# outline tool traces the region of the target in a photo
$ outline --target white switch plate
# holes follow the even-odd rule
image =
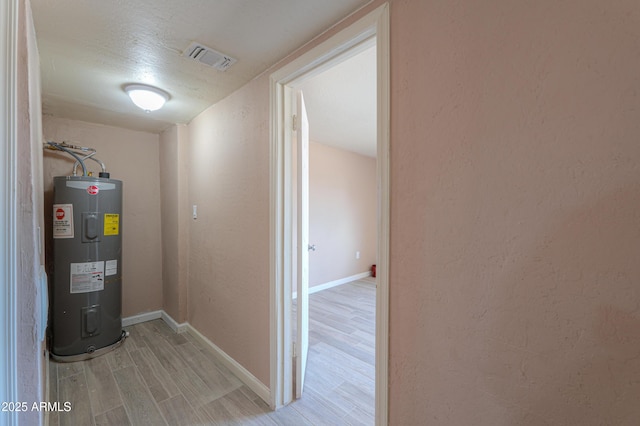
[[[193,205],[193,219],[197,219],[197,205]]]
[[[360,259],[360,251],[356,251],[355,257],[356,259]]]

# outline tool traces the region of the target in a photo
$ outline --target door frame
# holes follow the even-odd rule
[[[0,232],[0,282],[5,283],[0,289],[0,339],[2,343],[0,351],[0,401],[18,401],[16,321],[17,317],[16,297],[17,287],[17,237],[16,233],[17,205],[16,193],[17,183],[17,77],[17,44],[19,9],[18,0],[9,0],[0,2],[0,80],[0,162],[2,171],[0,189],[0,211],[3,216]],[[17,413],[13,411],[9,413],[3,413],[0,424],[17,424]]]
[[[292,401],[292,376],[291,297],[293,277],[292,216],[292,156],[291,149],[292,123],[291,102],[285,95],[285,86],[290,86],[312,77],[340,62],[348,55],[352,55],[374,37],[377,51],[377,186],[378,190],[377,223],[378,238],[376,308],[376,367],[375,416],[377,425],[386,425],[388,417],[388,353],[389,301],[388,282],[389,260],[389,221],[390,189],[389,178],[390,112],[390,99],[389,4],[385,3],[336,34],[308,51],[270,75],[270,394],[271,408],[278,408]]]

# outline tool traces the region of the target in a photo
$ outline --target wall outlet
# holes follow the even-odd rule
[[[355,256],[356,259],[360,259],[360,251],[356,251]]]

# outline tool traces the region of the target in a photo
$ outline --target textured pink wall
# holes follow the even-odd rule
[[[317,250],[309,252],[309,285],[314,286],[369,271],[372,264],[376,262],[377,219],[376,208],[377,204],[376,159],[333,147],[311,142],[309,153],[309,243],[317,245]],[[356,259],[355,252],[360,250],[360,259]]]
[[[567,1],[563,2],[396,1],[391,4],[392,106],[391,160],[390,425],[429,424],[455,425],[636,424],[640,416],[640,316],[639,312],[640,232],[640,10],[636,2]]]
[[[188,308],[188,320],[193,326],[265,384],[269,384],[269,134],[269,105],[268,78],[262,77],[250,83],[196,117],[189,125],[189,203],[198,205],[198,220],[190,220]]]
[[[43,121],[45,140],[63,141],[96,148],[97,153],[96,157],[105,162],[111,178],[123,181],[123,316],[130,316],[149,311],[162,309],[162,259],[159,166],[159,139],[158,135],[72,120],[49,117],[45,117]],[[51,152],[45,152],[44,164],[45,212],[51,212],[53,176],[65,176],[71,174],[73,162],[66,156]],[[95,172],[99,171],[99,166],[94,162],[89,162],[87,167]],[[45,214],[46,223],[51,226],[51,214]],[[47,236],[51,238],[50,227]]]
[[[18,375],[17,397],[19,401],[25,401],[30,407],[32,403],[44,400],[45,366],[45,346],[38,336],[41,322],[40,290],[40,267],[45,259],[38,246],[42,236],[43,224],[42,169],[41,171],[42,157],[40,135],[40,110],[39,61],[29,1],[18,1],[18,31],[15,35],[17,43],[16,88],[17,145],[15,149],[17,157],[17,187],[15,191],[17,211],[16,224],[16,236],[18,252],[16,273],[18,286],[16,290],[16,344]],[[18,412],[18,419],[23,424],[39,424],[44,420],[44,414],[36,411]]]

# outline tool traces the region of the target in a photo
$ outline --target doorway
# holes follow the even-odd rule
[[[271,75],[271,193],[271,321],[270,325],[271,341],[271,406],[278,408],[292,401],[293,365],[291,298],[295,269],[294,262],[295,248],[293,242],[293,218],[292,149],[293,109],[290,92],[294,86],[324,71],[360,49],[373,39],[376,47],[377,102],[377,154],[376,177],[378,191],[377,212],[377,233],[376,346],[375,352],[376,364],[376,424],[387,424],[388,352],[388,258],[389,236],[389,27],[388,6],[386,3],[327,40],[299,57],[278,71]]]
[[[292,323],[294,329],[295,397],[304,396],[334,409],[332,413],[345,415],[346,423],[374,424],[375,385],[375,280],[369,277],[377,254],[376,115],[376,54],[375,37],[349,51],[349,56],[342,62],[294,87],[296,114],[293,149],[296,159],[293,170],[297,187],[293,194],[297,204],[292,215],[297,234],[292,244],[297,250],[297,282],[308,288],[308,296],[302,291],[307,312],[296,309],[300,289],[294,288]]]

